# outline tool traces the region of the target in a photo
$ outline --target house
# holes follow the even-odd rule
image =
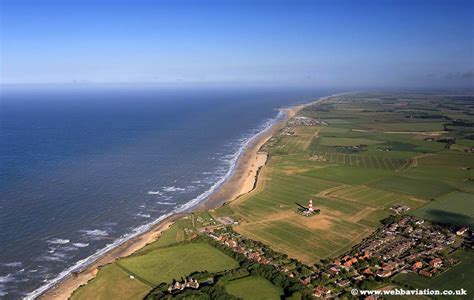
[[[364,270],[363,273],[364,274],[367,276],[371,276],[375,274],[368,268]]]
[[[355,281],[361,281],[365,278],[364,275],[359,275],[351,278]]]
[[[314,290],[313,289],[313,294],[315,297],[322,298],[327,298],[331,294],[331,290],[325,287],[320,286],[316,286]]]
[[[352,266],[353,262],[352,264],[352,260],[350,260],[346,261],[343,265],[344,267],[348,267]]]
[[[380,277],[384,278],[388,277],[392,275],[392,271],[390,270],[379,269],[377,272],[377,276]]]
[[[426,277],[432,277],[433,274],[430,272],[425,270],[421,270],[420,269],[419,274]]]
[[[415,271],[418,269],[422,268],[422,264],[423,265],[421,261],[418,261],[414,263],[412,267],[412,270]]]
[[[442,260],[443,259],[437,258],[433,259],[429,262],[429,265],[435,268],[437,268],[441,267],[443,263]]]
[[[460,236],[467,232],[469,228],[467,227],[463,227],[459,229],[456,233],[456,235]]]
[[[328,273],[332,276],[334,276],[338,274],[339,272],[339,270],[334,267],[331,267],[328,271]]]
[[[349,286],[350,284],[350,280],[346,279],[338,282],[335,283],[339,286],[344,288],[345,287]]]

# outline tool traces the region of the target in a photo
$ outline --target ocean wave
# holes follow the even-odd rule
[[[79,230],[79,232],[81,232],[85,234],[86,235],[94,237],[103,237],[108,235],[108,232],[104,230],[95,229],[93,230]]]
[[[47,243],[52,244],[66,244],[70,242],[70,240],[68,239],[53,238],[53,239],[48,240]]]
[[[157,204],[166,205],[174,205],[177,203],[175,202],[169,202],[160,201],[156,202]]]
[[[0,276],[0,283],[6,283],[10,282],[14,280],[14,276],[12,274],[8,274],[5,276]]]
[[[49,255],[45,255],[38,258],[38,261],[50,261],[59,262],[57,261],[64,262],[68,257],[68,255],[64,253],[60,253],[56,252]]]
[[[161,189],[166,192],[185,191],[187,189],[173,186],[166,186]]]
[[[160,191],[148,191],[147,194],[150,195],[162,195],[162,192]]]
[[[150,218],[152,216],[149,214],[143,214],[139,213],[135,216],[146,218]]]
[[[2,297],[8,295],[8,293],[6,289],[6,284],[15,280],[14,276],[12,274],[8,274],[5,276],[0,276],[0,297]]]
[[[22,262],[9,262],[11,263],[6,263],[0,264],[5,267],[10,267],[14,268],[16,267],[20,267],[22,266]]]
[[[127,241],[147,231],[160,222],[175,213],[182,213],[198,205],[200,202],[208,197],[226,181],[233,173],[235,171],[236,163],[246,147],[255,139],[266,131],[276,122],[282,119],[284,115],[281,109],[279,113],[275,118],[266,121],[257,133],[247,139],[246,141],[242,142],[240,146],[233,156],[233,158],[229,163],[228,171],[212,185],[209,189],[188,202],[179,206],[172,211],[163,215],[149,223],[140,226],[133,229],[131,233],[123,235],[112,243],[107,245],[88,257],[78,261],[73,265],[61,272],[54,278],[46,281],[45,284],[25,296],[26,300],[34,299],[67,277],[73,272],[81,271],[86,267],[111,250],[121,245]],[[99,232],[101,230],[93,230],[91,231],[82,231],[86,233]],[[203,172],[203,174],[211,174],[211,172]]]
[[[73,243],[73,246],[80,248],[83,248],[89,246],[89,243]]]

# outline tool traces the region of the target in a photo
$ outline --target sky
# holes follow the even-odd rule
[[[0,0],[0,84],[73,83],[147,83],[170,84],[254,84],[283,86],[358,87],[474,87],[474,1],[451,0],[437,1],[403,0],[345,1],[337,0],[317,1],[287,0],[257,1],[221,0],[215,1],[199,0],[93,0]]]

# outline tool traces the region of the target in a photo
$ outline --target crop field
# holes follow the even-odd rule
[[[355,95],[337,98],[336,103],[306,108],[299,114],[326,121],[328,126],[301,126],[290,129],[294,133],[282,135],[269,150],[269,161],[263,170],[254,191],[229,204],[233,214],[242,221],[235,230],[253,239],[262,241],[278,251],[283,252],[306,263],[313,263],[320,259],[337,255],[350,248],[379,226],[381,220],[393,213],[389,208],[394,205],[406,205],[411,208],[411,212],[435,221],[425,214],[430,210],[439,210],[445,212],[437,219],[460,213],[472,218],[469,200],[473,198],[474,186],[469,178],[474,178],[474,155],[463,152],[472,139],[460,138],[463,146],[449,150],[443,139],[450,135],[459,136],[458,131],[444,131],[445,120],[441,118],[415,118],[419,115],[435,115],[446,112],[460,114],[456,109],[439,110],[423,97],[413,100],[409,95],[399,101],[395,98],[373,97],[368,94],[366,98]],[[307,205],[309,199],[313,199],[313,205],[322,211],[318,216],[306,217],[296,213],[297,207]]]
[[[393,123],[375,123],[361,124],[363,128],[368,130],[373,129],[382,131],[393,132],[400,132],[411,131],[415,132],[430,131],[440,131],[444,130],[443,126],[443,122],[415,122]]]
[[[322,139],[321,137],[320,145],[325,146],[350,146],[365,145],[369,145],[380,144],[384,142],[370,139],[360,138],[350,138],[328,137],[323,137]]]
[[[305,153],[311,142],[314,136],[318,134],[320,127],[309,126],[311,127],[297,128],[295,130],[294,135],[290,136],[283,136],[276,147],[282,154],[298,154]]]
[[[436,199],[427,205],[421,208],[414,213],[418,217],[441,223],[447,223],[456,224],[462,226],[467,225],[474,226],[474,198],[473,194],[460,192],[454,192],[440,198]]]
[[[397,170],[402,168],[408,164],[408,160],[404,159],[400,159],[387,157],[369,156],[351,154],[331,152],[315,152],[312,157],[320,156],[320,160],[332,163],[340,164],[353,167],[368,168],[376,168],[388,170]]]
[[[357,236],[362,237],[372,229],[363,225],[357,224],[358,218],[369,212],[365,205],[339,199],[332,199],[324,196],[324,191],[337,187],[341,184],[310,177],[276,171],[270,166],[262,177],[261,186],[257,187],[261,191],[249,199],[244,198],[231,204],[232,209],[243,219],[242,225],[234,227],[237,231],[254,239],[268,243],[276,250],[291,254],[295,257],[307,263],[314,262],[320,258],[330,256],[347,248]],[[319,215],[309,218],[296,214],[296,208],[300,205],[306,205],[309,199],[313,199],[313,204],[323,212]],[[328,231],[333,233],[327,236]]]
[[[281,295],[283,295],[283,291],[279,288],[275,287],[271,282],[261,277],[255,276],[246,277],[230,281],[225,284],[225,288],[228,293],[245,300],[258,299],[267,300],[280,299]]]
[[[332,197],[340,198],[349,201],[354,201],[369,206],[380,209],[384,209],[394,205],[406,205],[412,208],[416,208],[424,205],[426,201],[388,191],[383,190],[374,188],[367,186],[361,185],[359,186],[352,186],[348,188],[340,189],[336,191],[329,194]]]

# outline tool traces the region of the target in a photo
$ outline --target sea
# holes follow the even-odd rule
[[[109,250],[146,230],[172,213],[186,211],[204,200],[230,176],[238,158],[249,141],[284,116],[278,108],[310,101],[332,93],[324,90],[241,87],[177,87],[121,85],[76,85],[70,86],[9,86],[1,88],[0,99],[0,299],[34,298],[73,272],[79,271]]]

